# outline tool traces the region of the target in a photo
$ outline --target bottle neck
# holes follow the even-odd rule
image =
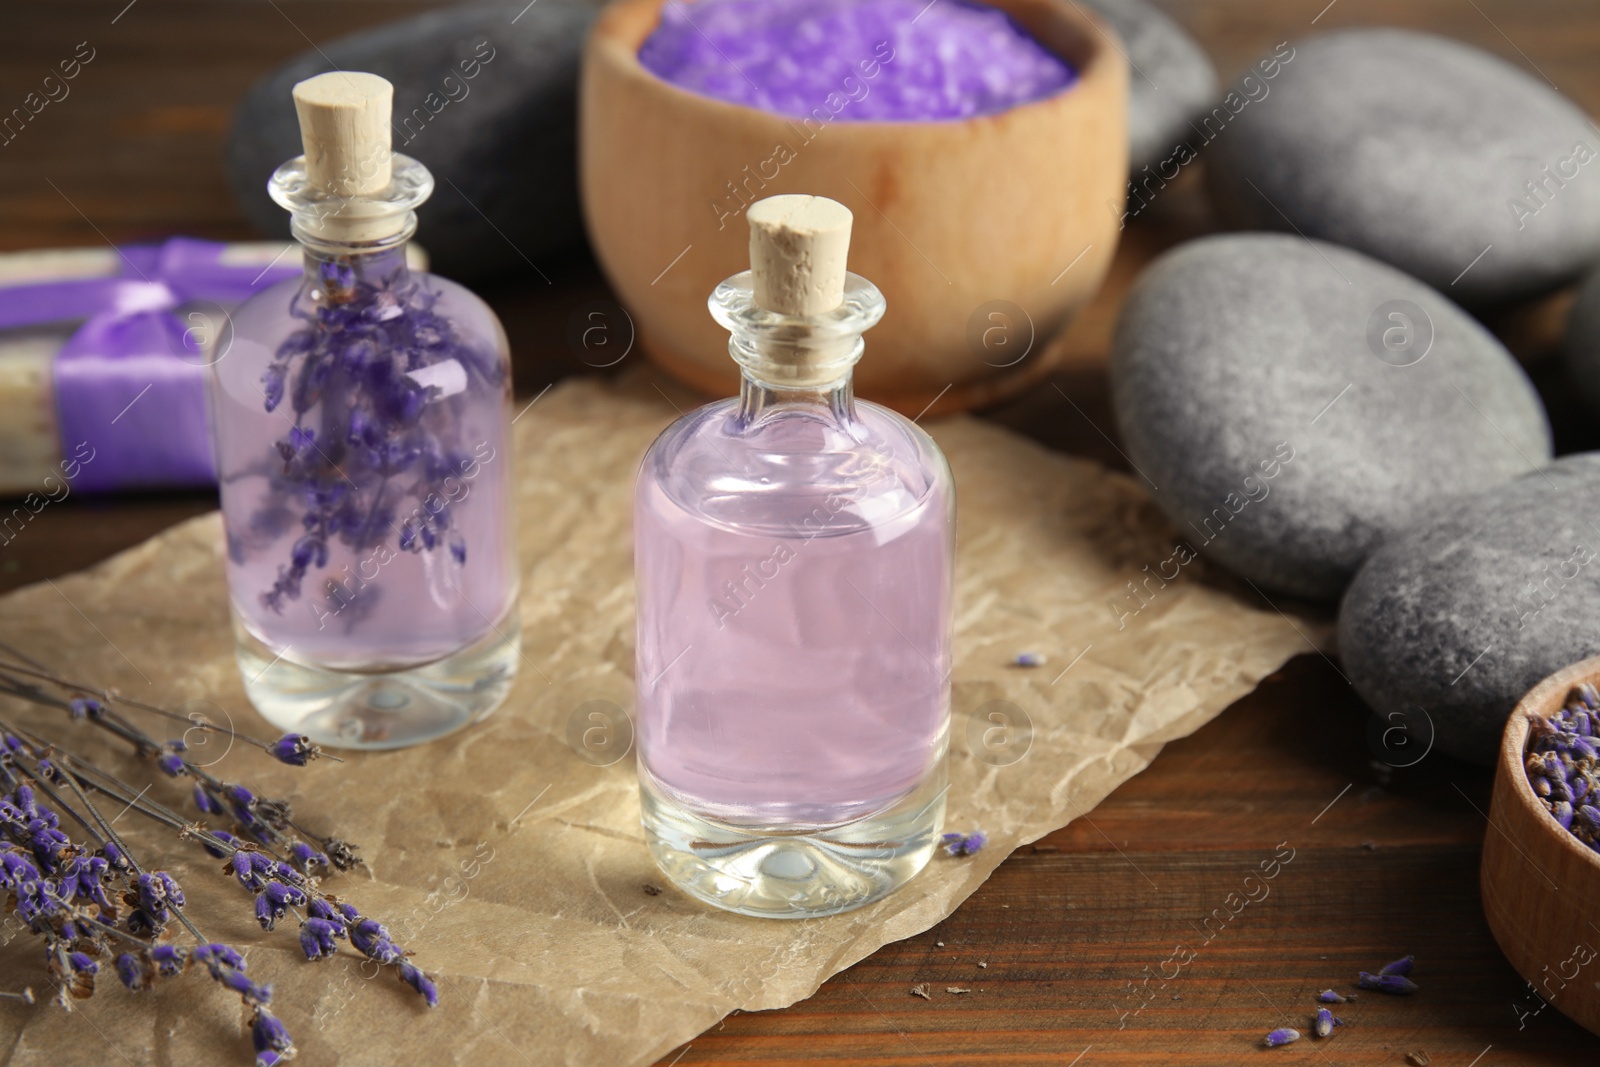
[[[740,425],[749,425],[778,410],[792,410],[798,408],[828,411],[835,422],[843,424],[855,421],[855,414],[852,375],[848,368],[837,378],[826,383],[796,387],[777,384],[763,379],[758,368],[745,365],[741,377],[739,419]]]
[[[406,255],[407,241],[402,239],[381,246],[344,244],[318,241],[303,243],[303,262],[307,282],[318,296],[331,304],[343,304],[353,299],[360,290],[394,290],[406,286],[410,278]]]

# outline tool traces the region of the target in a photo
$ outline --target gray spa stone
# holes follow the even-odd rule
[[[1137,174],[1145,165],[1153,166],[1172,155],[1177,145],[1195,139],[1189,123],[1193,117],[1210,109],[1220,96],[1216,72],[1208,56],[1176,21],[1146,0],[1082,0],[1087,7],[1107,21],[1121,39],[1130,64],[1129,105],[1130,172]]]
[[[1372,547],[1435,502],[1505,481],[1550,459],[1551,433],[1541,403],[1519,365],[1477,321],[1413,278],[1353,251],[1292,236],[1260,233],[1212,236],[1187,243],[1159,258],[1135,285],[1117,323],[1110,364],[1113,407],[1128,456],[1189,545],[1270,592],[1328,600],[1338,596]]]
[[[1398,712],[1416,725],[1415,708],[1426,710],[1439,749],[1478,763],[1492,761],[1509,711],[1536,682],[1600,649],[1600,452],[1563,457],[1548,467],[1443,506],[1372,553],[1348,589],[1339,612],[1339,643],[1343,668],[1361,696],[1382,715]]]
[[[1356,29],[1329,33],[1297,44],[1267,98],[1244,108],[1213,136],[1206,150],[1208,180],[1222,213],[1248,228],[1298,231],[1357,249],[1397,266],[1465,305],[1498,304],[1549,290],[1569,281],[1600,256],[1600,137],[1580,109],[1538,77],[1486,52],[1441,37],[1394,29]]]
[[[1595,270],[1583,283],[1571,312],[1562,348],[1562,356],[1572,382],[1592,413],[1600,415],[1600,270]]]
[[[419,213],[420,239],[439,273],[469,281],[508,271],[527,271],[579,245],[582,239],[576,180],[576,94],[580,49],[598,8],[581,0],[514,1],[445,8],[330,42],[300,55],[253,86],[236,111],[227,149],[230,182],[249,219],[267,234],[288,236],[288,215],[266,195],[267,180],[280,163],[301,153],[298,125],[290,91],[297,81],[335,68],[375,72],[395,84],[393,150],[420,159],[433,173],[437,189]]]

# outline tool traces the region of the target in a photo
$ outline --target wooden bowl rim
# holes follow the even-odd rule
[[[986,114],[951,120],[885,120],[843,121],[829,127],[838,130],[895,131],[964,130],[1005,120],[1007,116],[1037,117],[1078,108],[1082,95],[1099,95],[1104,82],[1113,75],[1111,54],[1124,55],[1114,30],[1107,23],[1071,0],[1035,0],[1053,16],[1080,31],[1089,53],[1084,62],[1071,61],[1078,80],[1057,93]],[[643,66],[638,57],[639,48],[659,23],[659,13],[671,0],[612,0],[602,11],[593,28],[586,50],[585,65],[604,61],[626,80],[653,84],[686,107],[701,107],[713,115],[720,112],[729,117],[757,117],[781,124],[803,122],[805,117],[783,115],[697,93],[665,80]],[[1003,4],[1030,0],[977,0],[1013,15]],[[638,22],[639,31],[630,30],[630,21],[638,17],[641,9],[649,9],[650,18]],[[1041,46],[1060,56],[1041,41]]]
[[[1559,824],[1534,793],[1525,768],[1525,750],[1533,718],[1546,719],[1564,706],[1566,694],[1579,683],[1600,681],[1600,655],[1570,665],[1545,678],[1524,695],[1512,712],[1502,738],[1498,772],[1508,780],[1512,793],[1525,808],[1532,809],[1541,828],[1558,836],[1563,849],[1578,856],[1595,873],[1600,874],[1600,855],[1584,845]]]

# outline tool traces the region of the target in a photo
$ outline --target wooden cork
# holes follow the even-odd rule
[[[824,197],[805,195],[778,195],[754,202],[745,213],[750,227],[750,259],[756,303],[769,310],[792,316],[812,316],[831,311],[842,303],[853,215],[844,205]]]
[[[392,85],[384,78],[370,73],[333,71],[297,83],[292,91],[300,125],[308,180],[317,190],[342,198],[378,194],[390,184],[392,147],[391,143]]]

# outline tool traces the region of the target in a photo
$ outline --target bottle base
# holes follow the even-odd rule
[[[748,916],[797,919],[832,915],[873,903],[908,881],[931,859],[943,825],[947,786],[942,758],[936,771],[912,793],[886,810],[839,826],[791,832],[726,824],[694,814],[660,789],[640,766],[642,820],[652,854],[663,873],[677,888],[713,906]]]
[[[387,672],[340,671],[302,663],[276,653],[235,619],[236,657],[248,698],[265,719],[285,731],[301,733],[320,746],[368,750],[396,749],[431,741],[483,719],[504,701],[514,681],[520,656],[520,628],[514,604],[484,639],[452,655],[418,667]]]

